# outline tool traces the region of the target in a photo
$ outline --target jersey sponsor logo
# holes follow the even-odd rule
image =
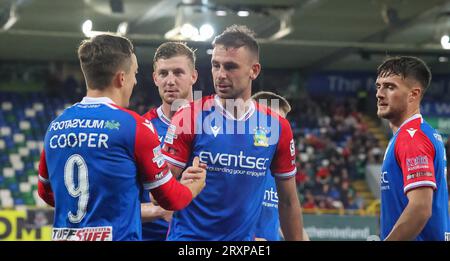
[[[380,178],[381,183],[389,183],[388,180],[386,180],[385,176],[387,175],[387,171],[385,171],[381,173]]]
[[[407,181],[412,180],[410,179],[415,179],[425,177],[431,177],[434,175],[430,172],[418,172],[411,174],[407,175]]]
[[[175,134],[176,132],[176,126],[171,124],[168,128],[165,136],[164,143],[171,144],[173,144],[174,139],[176,139],[177,135]]]
[[[407,130],[407,131],[411,137],[412,138],[413,138],[417,130],[418,129],[410,128],[408,129]]]
[[[421,156],[419,156],[412,158],[407,158],[406,161],[407,170],[410,171],[416,170],[419,169],[427,169],[429,168],[429,164],[427,156],[419,155]]]
[[[105,128],[109,129],[114,130],[114,129],[119,130],[120,127],[120,123],[116,121],[112,120],[113,121],[106,121],[105,126]]]
[[[386,176],[388,173],[387,171],[383,171],[380,176],[380,184],[381,190],[386,190],[390,189],[389,182],[386,178]]]
[[[163,171],[155,175],[155,179],[158,180],[162,179],[166,174],[168,172]]]
[[[266,163],[270,158],[258,158],[250,156],[245,156],[243,151],[240,151],[238,155],[223,153],[218,153],[214,154],[210,152],[206,151],[202,151],[199,155],[202,162],[209,162],[213,164],[213,165],[218,164],[223,166],[239,168],[248,169],[267,170]]]
[[[443,139],[441,135],[437,133],[435,133],[433,134],[436,139],[442,143],[443,143]]]
[[[57,241],[112,241],[112,234],[113,228],[110,226],[104,226],[102,227],[96,227],[74,228],[53,228],[52,235],[52,240]]]
[[[270,189],[266,189],[264,195],[264,197],[263,206],[268,207],[273,207],[277,208],[278,206],[278,195],[276,191],[275,192],[274,187],[270,187]]]
[[[158,168],[160,168],[164,165],[165,159],[164,161],[164,157],[161,151],[161,147],[159,145],[153,149],[154,159],[153,157],[152,161],[157,164]]]
[[[155,132],[154,128],[151,122],[146,119],[145,120],[143,123],[143,125],[150,129],[154,134]]]
[[[291,139],[290,144],[290,150],[291,156],[294,156],[295,154],[295,146],[294,141],[295,140]]]
[[[264,147],[268,147],[269,145],[268,146],[267,130],[264,128],[260,127],[256,127],[254,130],[254,146]]]
[[[105,125],[105,120],[80,119],[70,119],[72,120],[59,121],[55,121],[51,123],[49,130],[52,131],[62,130],[66,129],[75,128],[82,128],[97,129],[101,129],[106,128]]]

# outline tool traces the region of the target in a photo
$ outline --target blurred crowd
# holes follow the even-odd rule
[[[357,109],[357,101],[347,98],[341,101],[337,99],[323,99],[319,102],[306,97],[296,100],[289,118],[292,124],[297,148],[297,165],[298,171],[296,177],[299,192],[304,209],[362,209],[366,206],[363,197],[359,195],[352,185],[352,181],[365,179],[365,171],[367,163],[381,163],[384,151],[380,146],[378,141],[363,122],[361,113]]]

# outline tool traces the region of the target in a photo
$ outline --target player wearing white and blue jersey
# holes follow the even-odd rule
[[[127,38],[104,34],[83,42],[78,51],[80,61],[87,85],[87,96],[80,102],[68,108],[50,124],[45,137],[39,168],[38,193],[44,201],[56,208],[52,236],[52,240],[76,240],[80,241],[113,240],[141,240],[140,202],[139,198],[142,188],[148,189],[164,208],[178,210],[188,205],[204,186],[201,178],[206,172],[196,164],[185,171],[182,178],[182,185],[174,179],[164,160],[156,132],[152,124],[132,111],[126,110],[136,80],[135,76],[138,66],[131,42]]]
[[[233,26],[226,29],[224,33],[215,38],[212,59],[212,72],[216,94],[194,102],[179,110],[172,120],[165,138],[164,151],[173,172],[178,173],[197,156],[208,165],[207,185],[197,199],[186,209],[175,213],[170,226],[168,240],[254,240],[255,236],[256,223],[261,213],[267,170],[271,170],[278,188],[280,222],[286,240],[302,240],[302,216],[295,183],[295,147],[289,122],[269,109],[251,100],[251,83],[259,74],[261,67],[259,63],[259,48],[250,30],[244,26]]]
[[[389,120],[391,128],[394,134],[385,153],[380,179],[381,197],[381,218],[380,222],[381,240],[444,240],[448,239],[449,225],[446,153],[441,136],[423,119],[420,113],[420,102],[431,81],[431,72],[423,61],[415,57],[394,57],[388,59],[379,66],[376,84],[377,88],[378,109],[377,116]]]
[[[159,139],[162,143],[172,116],[181,105],[192,101],[192,86],[196,82],[198,74],[195,68],[195,52],[185,44],[180,42],[167,42],[160,45],[156,50],[153,61],[154,68],[153,77],[156,86],[162,101],[162,105],[147,112],[143,117],[149,120],[157,130]],[[166,239],[169,224],[168,222],[172,216],[172,211],[168,211],[150,202],[148,191],[144,190],[143,197],[145,203],[141,204],[143,225],[142,224],[143,235],[142,239],[149,241],[161,241]]]

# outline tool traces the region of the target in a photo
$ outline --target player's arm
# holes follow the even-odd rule
[[[141,206],[141,215],[142,223],[149,222],[151,222],[157,219],[161,218],[169,222],[171,219],[173,212],[174,211],[169,211],[164,209],[161,207],[150,202],[148,203],[142,203]]]
[[[292,177],[288,179],[276,179],[276,183],[278,194],[279,201],[278,206],[279,212],[280,224],[285,240],[289,241],[298,240],[303,240],[303,224],[302,213],[299,200],[298,199],[295,178]]]
[[[418,236],[426,224],[432,213],[433,191],[436,187],[434,164],[435,151],[433,145],[423,132],[418,131],[415,135],[411,136],[409,134],[401,133],[398,139],[400,140],[395,146],[395,150],[396,160],[402,168],[404,192],[408,199],[408,203],[391,231],[385,240],[413,240]]]
[[[164,141],[163,152],[168,165],[175,178],[179,178],[181,174],[186,167],[186,165],[191,156],[192,150],[192,142],[194,139],[194,120],[195,116],[194,108],[189,105],[187,105],[176,112],[166,133]]]
[[[385,240],[414,240],[420,233],[425,226],[432,213],[433,189],[430,187],[419,187],[408,192],[407,195],[409,201],[406,207],[395,224],[393,228]]]
[[[275,155],[271,165],[271,169],[272,173],[275,177],[279,201],[278,202],[278,207],[280,222],[280,226],[283,232],[285,239],[289,241],[296,240],[303,240],[303,220],[300,202],[297,195],[297,190],[295,180],[296,169],[295,162],[295,146],[292,133],[289,122],[285,119],[280,119],[280,135]]]
[[[175,165],[174,165],[167,161],[167,165],[169,166],[170,171],[171,171],[173,176],[177,179],[181,176],[181,182],[182,184],[186,184],[191,182],[191,180],[199,179],[202,177],[198,175],[192,175],[192,173],[184,172],[183,173],[183,169]],[[199,162],[198,166],[206,170],[207,165],[205,163]]]
[[[172,173],[175,178],[178,179],[182,173],[183,169],[180,167],[170,163],[171,162],[167,162],[168,166]]]
[[[54,207],[55,203],[54,202],[54,195],[50,184],[48,172],[46,162],[45,154],[45,150],[42,150],[42,151],[39,164],[38,177],[38,195],[49,205],[53,207]]]
[[[162,208],[169,210],[179,210],[185,207],[191,202],[193,198],[197,196],[203,188],[205,184],[206,170],[198,166],[192,166],[186,169],[186,172],[193,176],[197,176],[196,182],[184,185],[177,181],[173,176],[167,165],[161,152],[160,143],[155,130],[150,122],[138,116],[134,116],[137,122],[136,128],[134,153],[138,170],[145,189],[150,190],[152,195]]]
[[[150,189],[152,195],[160,206],[167,210],[180,210],[187,206],[203,189],[205,185],[206,173],[206,168],[200,165],[198,157],[195,157],[192,166],[187,168],[183,173],[180,182],[175,179],[168,169],[169,176],[167,174],[166,178],[170,177],[169,181],[157,187],[143,187]],[[161,183],[157,181],[156,183]]]

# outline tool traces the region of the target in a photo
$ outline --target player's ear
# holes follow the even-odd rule
[[[114,77],[113,81],[115,84],[115,86],[121,87],[125,85],[125,72],[121,70],[117,71]]]
[[[198,71],[195,69],[192,70],[191,81],[192,81],[192,85],[195,84],[198,78]]]
[[[409,101],[412,102],[416,100],[419,100],[420,101],[422,94],[422,89],[419,87],[413,87],[411,90],[409,97]]]
[[[250,77],[253,80],[255,80],[258,76],[261,70],[261,64],[256,62],[256,63],[253,64],[251,68]]]
[[[157,74],[156,71],[153,71],[152,75],[153,79],[154,82],[157,88],[158,88],[157,84],[156,84],[158,80],[157,78]]]

